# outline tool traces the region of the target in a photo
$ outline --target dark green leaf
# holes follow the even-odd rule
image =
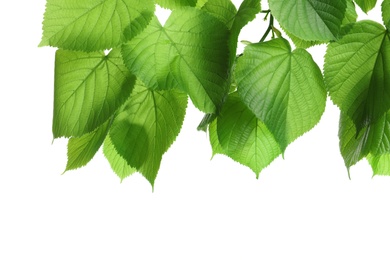
[[[187,103],[187,96],[184,94],[175,90],[165,91],[154,91],[137,84],[129,100],[125,105],[122,112],[120,112],[114,121],[110,131],[110,137],[117,151],[128,163],[132,167],[138,169],[153,186],[161,161],[163,155],[174,141],[179,133],[183,122]]]
[[[356,125],[358,132],[366,126],[374,122],[390,109],[390,66],[390,42],[388,32],[379,24],[372,21],[361,21],[348,28],[348,32],[341,40],[329,44],[325,57],[324,74],[326,84],[333,102],[338,105],[343,113],[347,113]]]
[[[220,106],[227,91],[228,67],[228,59],[229,55],[228,42],[229,32],[224,24],[214,17],[203,11],[192,8],[184,8],[173,11],[163,28],[155,17],[145,31],[123,46],[123,54],[125,62],[129,69],[151,89],[161,89],[180,88],[188,93],[195,106],[205,112],[212,113]]]
[[[148,24],[154,13],[154,0],[52,0],[47,0],[46,9],[43,24],[43,34],[40,46],[49,45],[66,49],[88,51],[96,51],[113,48],[118,46],[125,41],[140,33]]]
[[[86,133],[91,132],[106,121],[125,101],[129,96],[134,85],[135,78],[124,66],[119,50],[112,50],[109,55],[105,56],[103,52],[98,52],[88,53],[58,50],[56,53],[55,76],[54,105],[53,128],[53,134],[55,138],[64,136],[67,137],[79,137]]]
[[[302,49],[297,49],[292,52],[289,44],[286,40],[279,38],[272,41],[249,45],[246,48],[243,56],[238,59],[236,71],[236,78],[238,87],[238,91],[243,101],[249,108],[260,120],[266,124],[268,128],[273,134],[280,145],[282,152],[286,149],[287,145],[316,125],[325,109],[326,93],[321,72],[309,53]]]
[[[334,40],[338,38],[341,25],[344,18],[346,7],[346,0],[297,0],[293,1],[289,0],[269,0],[269,4],[271,11],[282,27],[292,34],[301,39],[308,41],[325,41]]]

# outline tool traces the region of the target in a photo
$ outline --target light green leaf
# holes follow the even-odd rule
[[[241,4],[234,20],[231,30],[231,34],[229,42],[230,55],[229,64],[232,69],[230,74],[233,74],[233,68],[236,57],[237,48],[237,44],[238,38],[242,28],[256,17],[256,15],[261,11],[260,0],[244,0]]]
[[[183,93],[174,90],[166,91],[154,91],[137,84],[129,100],[125,105],[122,112],[120,112],[114,121],[110,131],[110,137],[118,153],[127,161],[130,166],[135,168],[153,185],[159,169],[161,161],[163,155],[174,141],[179,133],[184,119],[187,102],[187,96]]]
[[[366,13],[375,7],[377,0],[354,0],[358,6],[362,9],[362,11]]]
[[[347,6],[344,18],[342,24],[343,25],[345,25],[351,23],[355,23],[357,20],[358,16],[356,10],[355,5],[352,0],[347,0]]]
[[[237,11],[235,5],[229,0],[208,0],[202,8],[202,10],[209,13],[220,20],[221,21],[229,28],[227,29],[231,29],[232,26],[237,13]]]
[[[329,44],[325,57],[324,74],[327,87],[331,98],[336,105],[353,120],[357,128],[358,132],[366,126],[374,122],[390,109],[390,66],[390,42],[388,32],[379,24],[372,21],[361,21],[350,26],[347,31],[341,40]]]
[[[373,174],[376,175],[381,175],[390,176],[390,153],[385,154],[376,156],[369,154],[367,157],[367,159],[373,170]]]
[[[206,12],[193,8],[181,8],[173,11],[163,28],[155,17],[145,31],[123,46],[123,57],[128,68],[151,89],[161,89],[180,88],[188,93],[195,106],[205,112],[212,113],[219,107],[227,91],[228,67],[228,59],[229,55],[228,42],[229,32],[224,24]]]
[[[213,120],[208,126],[208,128],[209,140],[211,145],[212,151],[212,157],[217,154],[224,154],[224,151],[220,144],[218,137],[217,128],[217,120]]]
[[[107,135],[103,145],[103,152],[109,163],[112,169],[122,181],[122,180],[136,172],[136,169],[131,167],[124,158],[120,155],[119,154],[112,143],[111,139],[109,135]]]
[[[390,25],[390,0],[384,0],[382,3],[381,7],[382,13],[382,17],[384,25],[389,29]]]
[[[187,6],[195,7],[197,2],[197,0],[156,0],[155,2],[159,5],[164,8],[171,9],[171,10]]]
[[[111,120],[108,121],[90,133],[88,133],[80,137],[76,138],[73,137],[69,139],[67,148],[69,149],[67,153],[68,159],[65,171],[76,169],[86,165],[94,156],[99,149],[103,142],[106,136],[111,125]]]
[[[328,41],[337,39],[344,16],[346,8],[346,0],[297,0],[293,1],[289,0],[269,0],[269,4],[271,11],[282,27],[292,34],[301,39],[309,41]]]
[[[55,75],[54,104],[53,127],[53,132],[54,138],[65,136],[66,137],[74,136],[79,137],[86,133],[91,132],[106,121],[125,101],[129,97],[135,81],[135,77],[127,70],[123,63],[119,50],[114,49],[106,57],[103,52],[98,52],[88,53],[59,50],[56,52]]]
[[[297,49],[291,52],[291,48],[288,42],[281,37],[272,41],[249,45],[245,49],[243,56],[238,59],[236,70],[236,78],[238,87],[238,91],[243,101],[249,108],[268,128],[273,134],[280,145],[283,152],[290,143],[316,125],[320,119],[325,109],[326,93],[321,72],[309,53],[302,49]]]
[[[378,156],[390,152],[390,113],[387,113],[376,122],[364,128],[358,133],[357,132],[356,127],[348,115],[342,113],[340,117],[339,140],[340,138],[340,150],[347,168],[349,168],[365,157],[370,153],[374,156]]]
[[[232,32],[238,36],[239,33],[244,26],[254,19],[255,19],[256,15],[261,11],[260,1],[258,0],[244,0],[241,4],[236,15],[232,28]]]
[[[257,177],[262,169],[269,165],[273,160],[281,154],[279,146],[271,132],[267,128],[242,102],[236,92],[228,96],[229,97],[223,108],[220,116],[217,120],[217,132],[219,141],[224,153],[236,161],[251,168],[256,173]],[[218,148],[217,152],[222,152]]]
[[[97,51],[116,47],[140,33],[148,24],[154,13],[154,0],[51,0],[47,0],[46,9],[44,16],[43,27],[43,34],[40,46],[44,46],[48,45],[70,50]]]

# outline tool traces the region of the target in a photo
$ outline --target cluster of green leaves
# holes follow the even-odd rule
[[[262,10],[260,0],[243,0],[238,10],[230,0],[47,0],[41,46],[56,46],[55,67],[53,133],[55,138],[69,137],[67,170],[76,169],[87,164],[101,147],[114,172],[122,179],[138,171],[153,185],[163,156],[179,133],[185,116],[188,99],[206,115],[198,128],[208,130],[213,152],[227,155],[236,161],[251,168],[257,175],[277,157],[285,151],[288,145],[316,125],[324,112],[327,94],[341,110],[339,138],[341,153],[348,168],[365,158],[369,160],[375,174],[390,174],[390,39],[388,29],[390,22],[390,0],[382,1],[383,25],[372,21],[357,21],[356,4],[366,13],[377,4],[375,0],[268,0],[269,10]],[[238,36],[241,30],[261,12],[269,16],[269,27],[258,43],[248,44],[242,54],[236,56]],[[323,74],[306,48],[317,44],[327,44]],[[173,10],[165,25],[161,25],[155,14],[156,4]],[[285,33],[285,39],[274,25],[274,18]]]

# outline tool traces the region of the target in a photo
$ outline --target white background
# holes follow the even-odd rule
[[[320,123],[315,128],[288,147],[284,159],[278,158],[262,172],[258,181],[250,170],[221,155],[210,161],[211,152],[206,133],[196,131],[196,127],[203,115],[190,106],[180,137],[164,156],[153,194],[148,182],[138,174],[120,182],[100,152],[87,167],[61,175],[66,165],[66,139],[52,141],[51,127],[53,98],[54,48],[37,48],[41,34],[41,24],[45,0],[29,1],[3,1],[0,10],[1,41],[0,110],[1,115],[0,132],[0,259],[119,259],[302,259],[390,259],[390,177],[372,177],[371,169],[364,160],[352,169],[349,181],[338,147],[338,109],[329,102]],[[261,22],[263,15],[259,15],[258,19],[250,25],[241,38],[256,41],[260,38],[267,24]],[[310,50],[321,65],[324,47]],[[378,9],[369,13],[373,19],[381,21]]]

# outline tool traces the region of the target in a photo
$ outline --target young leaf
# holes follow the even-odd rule
[[[375,7],[377,0],[354,0],[358,6],[362,9],[362,11],[366,13]]]
[[[390,0],[384,0],[382,3],[381,9],[382,11],[382,17],[384,25],[389,29],[390,25]]]
[[[161,89],[180,88],[188,93],[195,106],[205,112],[213,113],[220,106],[227,91],[228,65],[229,50],[228,43],[229,32],[224,24],[214,17],[203,11],[192,8],[181,8],[173,11],[163,28],[155,17],[145,31],[123,46],[123,57],[128,68],[151,89]]]
[[[162,7],[165,8],[174,10],[172,9],[175,9],[180,8],[186,6],[196,7],[197,0],[156,0],[156,3]]]
[[[344,16],[346,8],[346,0],[297,0],[293,1],[289,0],[269,0],[269,4],[271,11],[282,27],[297,37],[304,40],[311,41],[328,41],[337,39]]]
[[[86,165],[94,156],[99,149],[103,142],[106,136],[111,125],[111,121],[110,119],[92,132],[84,135],[80,137],[76,138],[73,137],[69,139],[68,144],[68,149],[67,156],[68,154],[68,159],[65,171],[76,169]]]
[[[268,129],[273,133],[283,152],[290,143],[316,125],[325,109],[326,93],[321,72],[309,53],[302,49],[297,49],[292,52],[288,41],[282,38],[279,38],[272,41],[249,45],[245,49],[243,56],[238,59],[236,70],[236,78],[238,87],[238,91],[243,101],[256,116],[267,125]]]
[[[344,35],[342,39],[336,42],[329,44],[325,57],[324,74],[327,87],[331,98],[336,105],[353,120],[357,128],[358,132],[366,126],[374,122],[390,109],[390,90],[389,86],[390,82],[390,42],[388,32],[379,24],[372,21],[362,21],[352,25],[347,29],[348,33]]]
[[[140,33],[148,24],[154,13],[154,0],[51,0],[47,0],[46,9],[44,16],[43,27],[43,34],[40,46],[49,45],[65,49],[86,51],[90,52],[113,48],[118,46],[125,41],[130,39]]]
[[[103,145],[103,152],[110,165],[112,169],[122,181],[122,180],[136,172],[136,169],[131,167],[124,158],[120,155],[119,154],[112,143],[111,139],[109,135],[107,135]]]
[[[257,177],[262,169],[269,165],[273,160],[281,154],[279,146],[271,132],[267,128],[241,101],[237,93],[229,95],[227,102],[225,103],[220,116],[217,120],[217,132],[219,141],[224,153],[236,161],[251,168],[256,173]],[[221,152],[218,148],[217,152]]]
[[[174,90],[166,91],[154,91],[137,84],[129,100],[125,105],[122,112],[120,112],[114,121],[110,131],[110,137],[119,155],[123,157],[131,167],[136,168],[153,186],[161,161],[163,155],[174,141],[179,133],[184,119],[187,102],[187,96],[183,93]]]
[[[88,53],[60,50],[56,51],[54,104],[53,127],[54,138],[65,136],[66,137],[74,136],[79,137],[86,133],[93,131],[102,124],[123,104],[130,94],[135,82],[135,78],[126,68],[123,63],[119,50],[114,49],[106,56],[101,52]]]
[[[376,175],[383,175],[390,176],[390,155],[388,152],[387,154],[379,155],[375,156],[371,154],[370,153],[367,157],[367,159],[373,170],[373,174]]]

